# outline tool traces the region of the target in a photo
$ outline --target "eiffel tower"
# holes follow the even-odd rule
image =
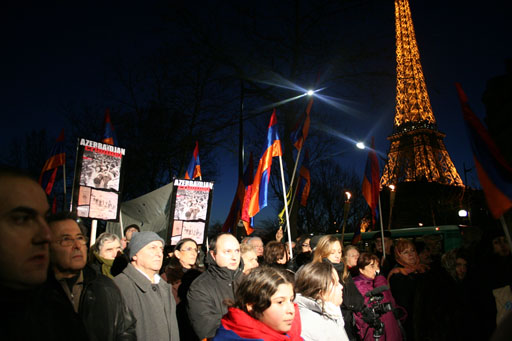
[[[387,162],[380,182],[384,192],[388,190],[388,186],[393,185],[397,186],[396,203],[393,216],[394,222],[393,227],[417,226],[421,219],[425,224],[438,225],[443,219],[439,217],[445,213],[438,211],[447,203],[442,203],[444,197],[449,200],[450,195],[446,196],[446,192],[456,192],[455,197],[459,196],[463,185],[462,181],[449,155],[443,142],[445,134],[438,130],[430,102],[423,73],[408,0],[395,0],[396,49],[397,71],[396,110],[392,135],[387,138],[391,143]],[[408,207],[404,207],[397,213],[397,207],[400,203]],[[410,218],[403,210],[412,210],[416,212],[409,212]],[[414,209],[414,205],[420,206],[420,210]]]

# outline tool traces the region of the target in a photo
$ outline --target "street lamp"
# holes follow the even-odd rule
[[[311,96],[316,92],[313,90],[308,90],[306,93],[306,95]]]
[[[365,144],[362,142],[357,142],[356,145],[357,148],[362,150],[365,149]]]
[[[395,186],[393,185],[389,185],[390,193],[390,209],[389,214],[388,225],[387,229],[389,230],[391,229],[392,213],[396,193],[395,190]]]
[[[348,214],[350,207],[350,203],[351,193],[348,191],[345,192],[346,199],[344,205],[344,214],[343,218],[342,235],[341,240],[343,244],[344,241],[344,236],[345,230]]]
[[[462,209],[458,211],[458,216],[462,218],[464,218],[468,216],[468,211],[467,211],[463,209]]]

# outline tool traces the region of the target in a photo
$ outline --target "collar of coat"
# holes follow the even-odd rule
[[[153,283],[146,277],[135,268],[132,264],[128,264],[128,265],[123,271],[124,274],[132,280],[135,284],[141,291],[146,292],[152,290],[152,287]],[[158,284],[154,284],[159,286],[163,283],[165,283],[165,281],[161,280]]]
[[[319,314],[333,320],[336,320],[342,318],[341,312],[340,308],[336,306],[330,302],[324,302],[323,307],[322,306],[322,302],[319,300],[315,300],[311,298],[300,295],[302,294],[297,294],[295,300],[298,306]]]
[[[227,267],[221,267],[217,265],[210,252],[208,252],[206,262],[208,266],[207,270],[213,277],[217,277],[224,280],[235,281],[243,272],[243,268],[244,266],[243,261],[241,256],[240,258],[240,263],[237,269],[235,270],[228,269]]]

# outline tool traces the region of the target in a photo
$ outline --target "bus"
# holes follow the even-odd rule
[[[455,225],[441,225],[439,226],[417,227],[397,229],[391,229],[390,231],[393,239],[402,238],[416,240],[428,235],[439,236],[443,247],[443,253],[462,246],[462,235],[459,226]],[[361,233],[361,239],[362,247],[359,249],[368,249],[376,233],[380,235],[381,231],[377,230],[378,231],[365,232]],[[345,233],[343,242],[346,245],[351,243],[354,233]],[[337,238],[341,239],[341,234],[335,234]]]

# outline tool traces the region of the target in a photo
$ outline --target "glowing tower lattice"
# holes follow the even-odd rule
[[[408,0],[395,0],[396,36],[397,73],[396,110],[392,135],[387,138],[391,143],[388,159],[381,180],[381,186],[387,186],[405,182],[424,181],[454,186],[463,186],[462,181],[449,155],[443,142],[445,134],[438,131],[436,121],[432,111],[423,73]]]

